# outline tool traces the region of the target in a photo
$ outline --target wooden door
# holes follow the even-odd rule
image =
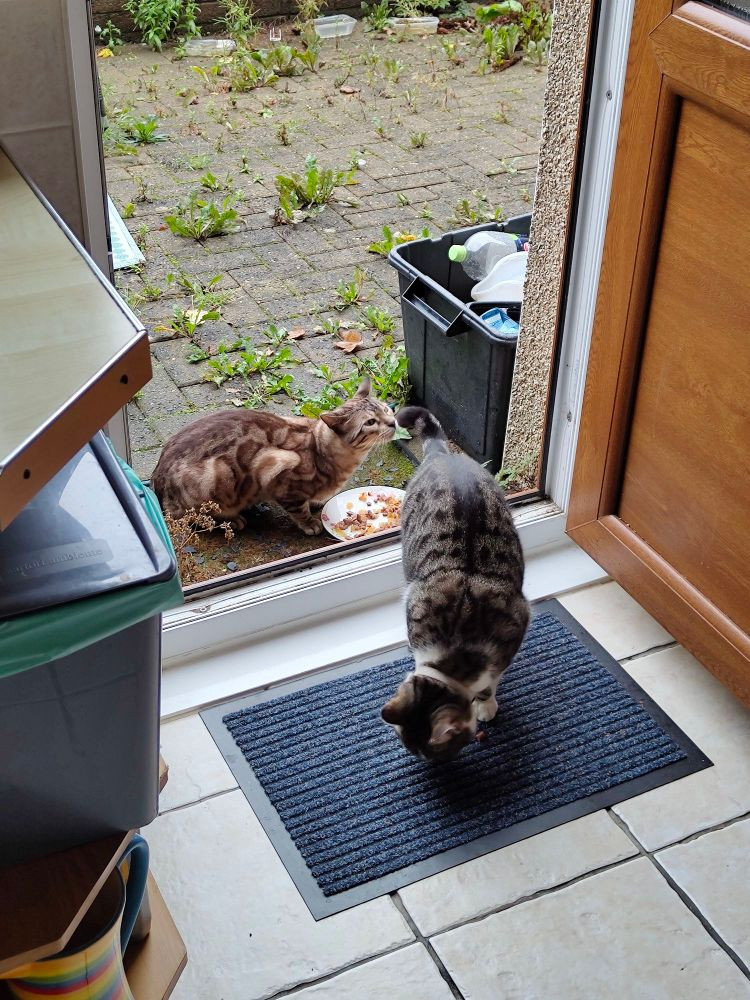
[[[737,696],[750,706],[750,21],[701,3],[672,4],[663,0],[637,0],[568,525],[568,533]]]

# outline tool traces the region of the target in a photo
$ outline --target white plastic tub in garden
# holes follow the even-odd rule
[[[389,26],[395,30],[405,33],[422,35],[436,33],[439,25],[439,18],[434,16],[425,16],[423,17],[394,17],[388,19]]]
[[[348,36],[352,34],[356,22],[355,18],[345,14],[329,15],[317,18],[313,22],[314,28],[319,38],[330,38]]]
[[[209,58],[219,56],[228,55],[232,53],[236,47],[236,43],[230,39],[200,38],[193,38],[188,41],[185,46],[185,51],[186,55],[194,57],[205,57]]]

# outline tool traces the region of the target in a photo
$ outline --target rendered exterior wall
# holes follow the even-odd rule
[[[550,371],[558,323],[558,316],[572,196],[587,51],[593,2],[589,0],[559,0],[555,5],[555,18],[546,89],[540,153],[531,232],[531,250],[527,270],[524,299],[504,455],[504,466],[524,466],[530,461],[538,465],[541,454],[549,393]]]

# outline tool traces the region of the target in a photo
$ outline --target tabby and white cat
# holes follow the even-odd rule
[[[477,721],[490,721],[498,711],[495,695],[498,682],[520,646],[531,614],[522,590],[524,565],[520,542],[502,491],[487,470],[466,456],[450,453],[440,424],[428,410],[418,407],[406,407],[397,414],[398,425],[424,437],[424,460],[409,483],[402,510],[403,565],[407,582],[406,605],[408,636],[416,665],[381,711],[383,720],[394,727],[407,750],[426,759],[441,760],[453,757],[475,736]]]
[[[280,416],[269,412],[245,410],[221,411],[204,416],[177,432],[165,445],[150,482],[164,510],[176,518],[210,500],[220,505],[220,518],[228,520],[239,530],[246,524],[240,512],[262,501],[277,502],[304,533],[312,536],[323,531],[319,512],[326,500],[338,492],[376,444],[393,439],[396,423],[390,408],[371,395],[370,380],[364,380],[353,398],[317,419]]]

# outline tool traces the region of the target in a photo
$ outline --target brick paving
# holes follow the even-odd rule
[[[305,337],[293,344],[295,382],[310,392],[323,385],[308,372],[312,364],[328,363],[343,377],[353,362],[333,346],[333,336],[313,330],[324,320],[337,316],[346,328],[359,320],[358,308],[334,311],[337,282],[351,279],[356,266],[367,270],[366,299],[397,317],[395,340],[402,340],[397,275],[384,259],[367,252],[368,243],[380,237],[382,225],[418,232],[426,224],[434,235],[457,226],[451,219],[457,202],[479,190],[508,216],[531,210],[546,74],[521,63],[500,74],[479,75],[480,42],[476,36],[453,35],[463,65],[454,65],[445,55],[439,37],[403,41],[365,33],[360,23],[351,38],[322,44],[320,70],[247,93],[224,93],[225,79],[218,77],[207,86],[190,67],[199,63],[208,71],[210,60],[171,61],[172,51],[156,54],[140,46],[126,44],[115,58],[98,61],[107,108],[130,106],[136,115],[156,114],[168,141],[139,147],[137,156],[107,156],[108,189],[119,209],[131,201],[136,209],[127,224],[144,246],[146,262],[140,273],[118,272],[118,284],[148,328],[153,344],[154,378],[129,407],[135,471],[148,478],[166,438],[197,416],[242,397],[247,387],[237,378],[218,387],[206,381],[207,362],[192,364],[186,359],[192,343],[156,329],[170,322],[174,305],[189,306],[189,299],[165,281],[175,264],[203,280],[222,274],[221,287],[232,291],[219,321],[202,325],[193,339],[207,351],[243,336],[261,344],[261,332],[269,322],[305,329]],[[346,169],[356,152],[365,160],[355,186],[336,190],[336,200],[314,219],[295,226],[276,226],[271,215],[277,203],[274,175],[303,168],[306,155],[313,153],[321,166]],[[207,169],[222,180],[228,174],[242,195],[240,232],[199,243],[170,234],[163,217],[200,185],[199,178]],[[383,338],[365,329],[362,351],[373,353]],[[276,395],[268,406],[292,413],[293,400]],[[153,301],[142,300],[146,286],[158,286],[162,293]],[[286,123],[292,144],[282,146],[277,132]],[[411,135],[426,132],[425,148],[413,148]],[[244,155],[250,173],[240,172]]]

